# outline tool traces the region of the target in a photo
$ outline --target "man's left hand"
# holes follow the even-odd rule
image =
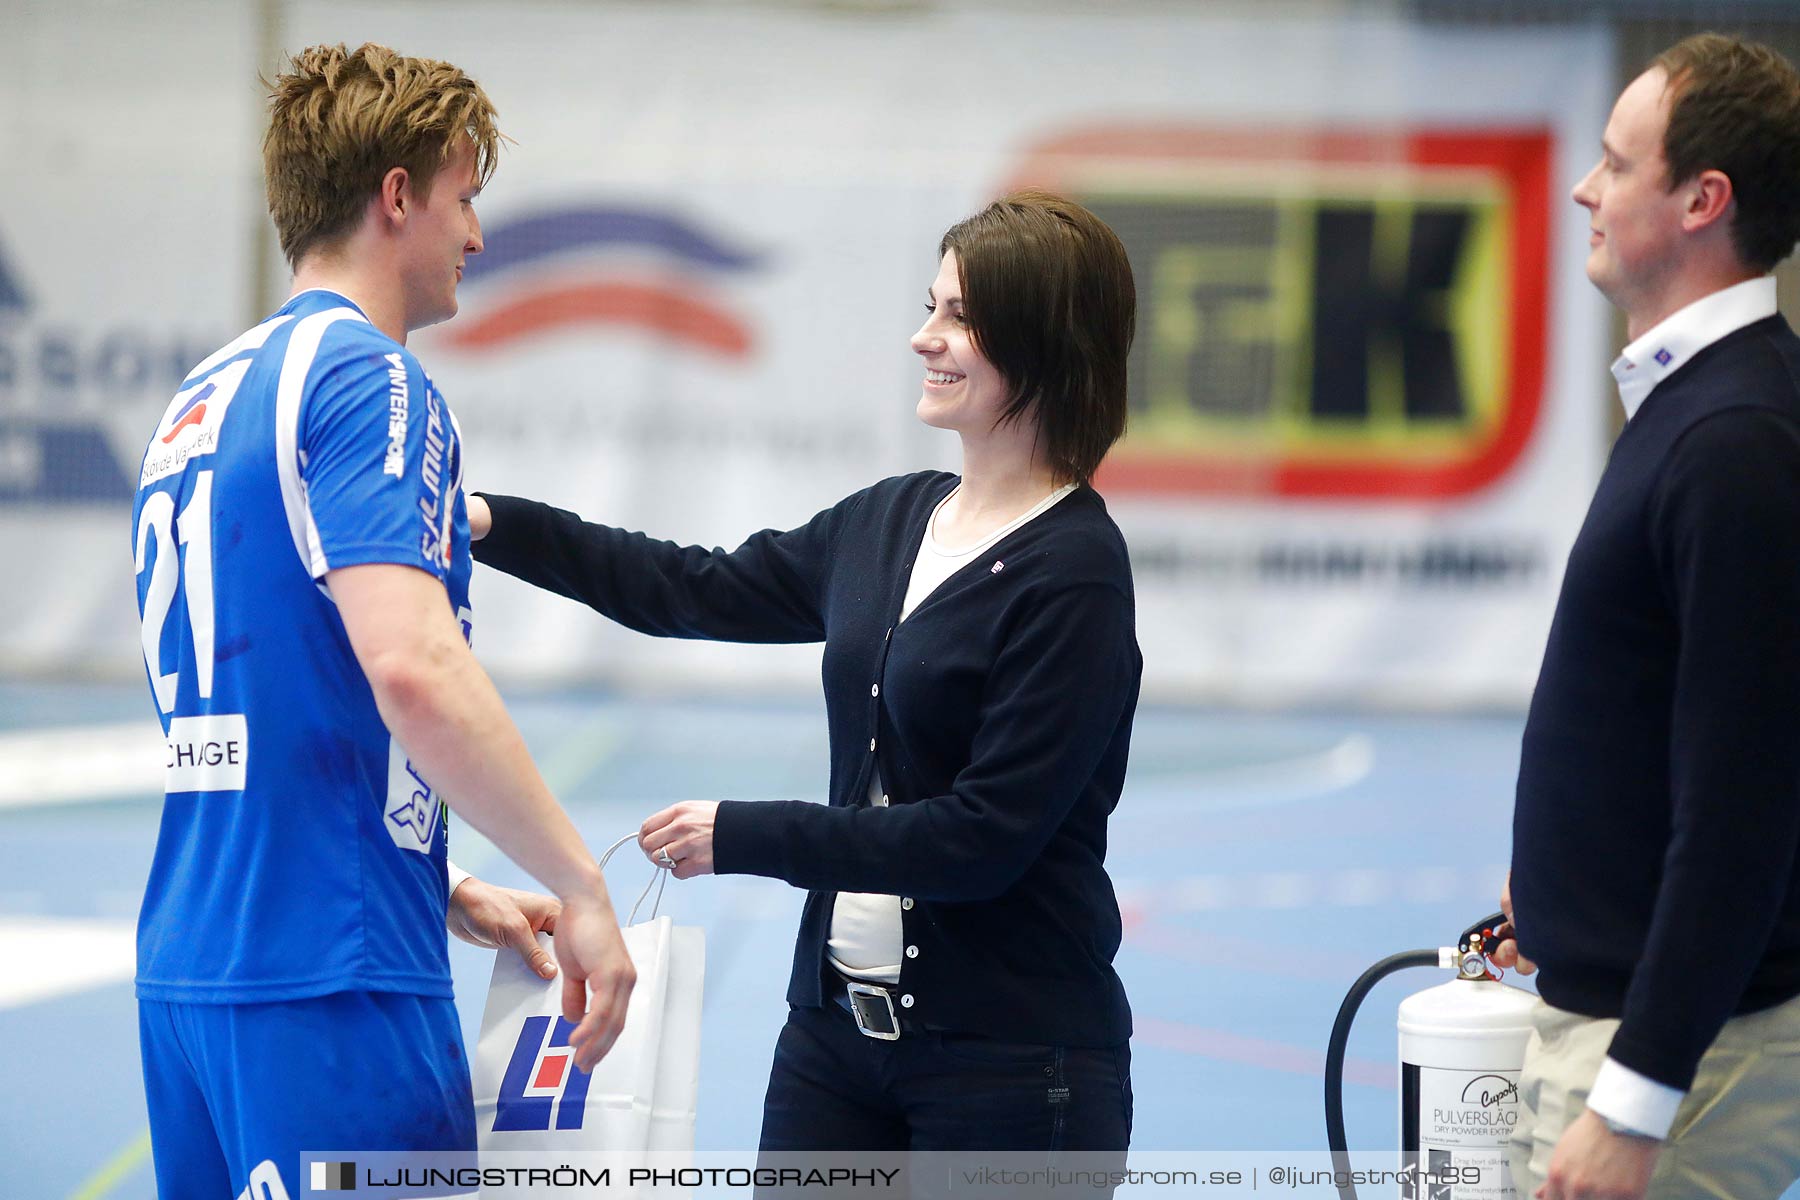
[[[1536,1200],[1640,1200],[1645,1195],[1662,1145],[1659,1140],[1613,1133],[1594,1111],[1584,1110],[1565,1132],[1555,1149],[1545,1183],[1535,1193]]]
[[[547,980],[556,976],[556,963],[537,941],[537,932],[553,932],[561,904],[552,896],[494,886],[472,877],[463,881],[450,896],[447,919],[450,932],[470,944],[489,949],[513,948],[536,974]]]

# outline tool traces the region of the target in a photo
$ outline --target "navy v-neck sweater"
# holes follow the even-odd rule
[[[1524,735],[1515,811],[1512,886],[1521,950],[1541,965],[1540,992],[1553,1005],[1587,1015],[1623,1018],[1609,1056],[1653,1080],[1684,1090],[1726,1018],[1800,995],[1800,446],[1800,341],[1778,316],[1742,328],[1701,351],[1654,389],[1618,438],[1570,557]]]
[[[1141,673],[1130,568],[1123,538],[1092,488],[1078,489],[940,585],[902,622],[898,616],[927,519],[958,479],[942,472],[889,478],[827,509],[796,530],[757,532],[733,552],[680,545],[600,525],[533,501],[490,496],[494,532],[474,546],[477,559],[652,635],[749,642],[825,642],[822,670],[830,745],[829,802],[723,802],[713,832],[716,871],[775,877],[808,889],[787,998],[806,1007],[829,1002],[824,955],[835,891],[900,895],[905,951],[898,988],[904,1016],[924,1025],[1018,1041],[1085,1046],[1115,1046],[1132,1031],[1125,993],[1111,964],[1121,939],[1120,913],[1104,865],[1107,818],[1120,797]],[[872,807],[867,794],[877,766],[891,804]]]

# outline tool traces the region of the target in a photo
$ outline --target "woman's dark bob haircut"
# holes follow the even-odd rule
[[[1009,383],[1011,393],[1000,423],[1034,415],[1048,463],[1059,478],[1086,483],[1127,426],[1127,359],[1135,328],[1135,287],[1124,245],[1107,225],[1080,204],[1041,190],[1021,190],[1006,195],[944,233],[939,254],[955,252],[966,317],[976,346]]]

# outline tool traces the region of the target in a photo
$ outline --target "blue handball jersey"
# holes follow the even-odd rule
[[[407,564],[435,575],[468,636],[469,536],[461,483],[460,435],[450,412],[418,361],[339,294],[312,289],[197,366],[170,403],[144,456],[132,517],[144,663],[167,740],[165,798],[158,842],[139,923],[137,995],[148,1000],[195,1003],[259,1003],[361,989],[450,997],[445,928],[447,809],[386,728],[323,579],[332,568],[371,563]]]

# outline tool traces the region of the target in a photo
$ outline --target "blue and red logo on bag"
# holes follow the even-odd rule
[[[550,1129],[572,1130],[581,1129],[591,1075],[577,1070],[568,1038],[575,1026],[562,1017],[536,1016],[526,1019],[498,1090],[493,1131],[546,1131]]]

